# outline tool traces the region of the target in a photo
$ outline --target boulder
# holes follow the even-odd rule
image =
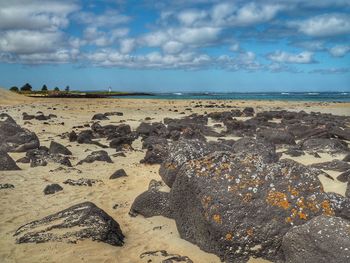
[[[25,152],[28,150],[38,148],[40,145],[39,140],[35,133],[31,132],[28,130],[19,126],[8,114],[2,113],[0,115],[0,150],[8,152]]]
[[[51,185],[47,185],[44,190],[45,191],[43,191],[45,195],[57,193],[56,192],[62,191],[64,189],[58,184],[49,184]]]
[[[3,151],[0,151],[0,171],[17,170],[21,170],[17,165],[15,161],[9,156],[7,152]]]
[[[54,154],[71,155],[72,155],[72,152],[66,147],[59,143],[52,141],[51,141],[49,149],[49,153]]]
[[[63,241],[73,243],[85,239],[107,243],[114,246],[122,246],[123,244],[124,236],[118,223],[104,211],[91,202],[85,202],[70,207],[62,211],[45,217],[39,220],[33,221],[18,228],[14,235],[16,238],[16,243],[40,243],[52,241]]]
[[[92,163],[96,161],[106,162],[109,163],[113,163],[113,162],[106,151],[102,150],[98,151],[94,151],[90,154],[84,159],[78,162],[77,165],[80,165],[84,163]]]
[[[329,198],[331,206],[335,213],[335,216],[344,218],[345,219],[350,220],[350,199],[341,195],[336,193],[330,192],[331,193],[327,193],[327,195]]]
[[[257,133],[257,139],[262,138],[260,139],[264,139],[274,144],[284,144],[293,145],[297,144],[295,142],[294,135],[285,130],[269,129],[262,129],[264,130],[259,130]]]
[[[350,222],[339,217],[317,216],[303,225],[292,228],[283,238],[282,247],[285,257],[285,262],[288,263],[302,262],[315,263],[340,263],[349,262],[350,256]]]
[[[302,150],[309,152],[320,152],[333,154],[342,153],[346,153],[349,151],[348,147],[346,143],[340,140],[336,139],[335,139],[334,139],[312,138],[314,139],[308,139],[301,142],[300,141],[300,146]]]
[[[126,177],[127,175],[124,169],[119,169],[113,173],[110,177],[109,179],[116,179],[122,177]]]
[[[217,255],[227,262],[246,262],[250,256],[261,257],[273,261],[280,261],[284,258],[281,249],[282,238],[291,227],[303,224],[312,218],[321,214],[334,215],[334,212],[319,180],[314,172],[307,167],[291,160],[286,159],[275,163],[268,163],[262,156],[249,153],[234,154],[229,152],[217,152],[200,158],[190,160],[185,163],[177,174],[170,192],[170,207],[181,237],[197,245],[203,250]]]
[[[104,115],[106,114],[99,113],[95,114],[92,118],[92,120],[108,120],[110,119],[106,116]]]
[[[137,196],[132,205],[129,214],[132,216],[136,216],[140,214],[146,218],[154,216],[164,216],[172,219],[172,213],[170,207],[169,193],[160,191],[151,187],[150,189]]]

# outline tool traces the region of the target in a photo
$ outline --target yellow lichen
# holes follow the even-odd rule
[[[222,220],[220,215],[218,214],[214,214],[213,216],[213,220],[218,224],[222,224]]]
[[[266,201],[267,203],[273,206],[276,206],[284,209],[288,209],[290,207],[290,203],[288,201],[286,194],[285,194],[281,192],[271,190],[268,194]]]
[[[233,235],[231,233],[227,233],[225,237],[225,238],[227,241],[231,241],[233,239]]]
[[[298,212],[298,215],[300,219],[305,219],[306,221],[307,217],[307,214],[306,214],[302,212]]]
[[[321,204],[321,205],[323,209],[323,213],[330,216],[330,215],[334,215],[335,214],[333,210],[330,205],[329,201],[328,200],[324,200]]]

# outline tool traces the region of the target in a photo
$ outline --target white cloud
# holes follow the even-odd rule
[[[120,52],[123,54],[127,54],[134,50],[134,49],[136,45],[136,43],[135,39],[129,38],[125,39],[122,39],[120,42]]]
[[[332,56],[337,57],[341,57],[345,56],[349,51],[350,53],[350,45],[344,46],[346,45],[337,45],[329,49],[329,52]]]
[[[310,18],[302,21],[298,21],[290,22],[289,26],[293,27],[297,27],[300,32],[307,35],[315,37],[323,37],[339,35],[350,33],[350,17],[342,14],[324,14],[326,15],[321,15]]]
[[[5,30],[25,29],[30,30],[38,29],[45,30],[56,30],[59,28],[66,27],[69,23],[67,16],[79,8],[75,1],[41,0],[15,0],[7,1],[5,0],[0,2],[0,29]]]
[[[229,50],[235,52],[240,50],[240,46],[239,43],[233,43],[235,44],[231,44],[229,47]]]
[[[181,43],[176,41],[170,41],[166,43],[162,46],[162,48],[165,53],[172,54],[176,54],[180,52],[184,47],[185,46]]]
[[[43,53],[53,51],[58,48],[62,44],[63,38],[63,34],[60,32],[45,32],[26,30],[13,30],[1,33],[0,38],[0,51],[5,52],[12,52],[18,54]]]
[[[203,10],[187,10],[180,12],[178,15],[178,19],[180,22],[182,24],[186,26],[192,26],[196,21],[204,19],[207,15],[207,14],[208,13]]]
[[[282,63],[286,63],[305,64],[313,63],[315,62],[313,58],[313,53],[308,51],[305,51],[298,54],[293,54],[281,51],[276,51],[276,52],[269,54],[268,54],[267,58],[272,61]]]
[[[190,28],[184,27],[186,28],[181,28],[172,30],[171,35],[177,40],[183,43],[188,44],[200,45],[203,44],[209,44],[216,41],[221,31],[221,28],[211,27]]]

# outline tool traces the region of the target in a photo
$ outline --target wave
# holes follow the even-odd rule
[[[314,92],[311,92],[307,93],[307,95],[319,95],[321,93]]]
[[[282,92],[281,95],[290,95],[290,93],[288,92]]]

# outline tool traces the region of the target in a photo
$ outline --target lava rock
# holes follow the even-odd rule
[[[64,146],[62,144],[52,141],[51,141],[49,149],[49,152],[52,154],[59,154],[68,155],[72,155],[72,152]]]
[[[129,215],[136,216],[140,214],[146,218],[155,216],[159,216],[161,215],[172,219],[172,212],[170,206],[169,193],[160,191],[159,192],[158,187],[154,187],[154,185],[150,183],[149,189],[138,196],[137,196],[132,205],[130,210]]]
[[[98,151],[94,151],[90,154],[84,159],[78,162],[77,165],[80,165],[84,163],[92,163],[96,161],[100,161],[109,163],[113,163],[113,162],[106,151],[102,150]]]
[[[69,179],[68,179],[62,183],[67,184],[74,186],[90,186],[90,187],[94,184],[98,182],[100,182],[100,180],[91,179],[85,178],[81,178],[77,180]]]
[[[12,118],[12,117],[4,113],[0,113],[0,150],[8,152],[25,152],[28,150],[38,148],[40,145],[39,140],[35,133],[28,130],[19,126]]]
[[[104,115],[106,114],[99,113],[97,114],[95,114],[92,118],[92,120],[108,120],[110,119],[106,116]]]
[[[323,214],[334,216],[334,212],[319,180],[314,172],[307,167],[291,160],[286,159],[273,163],[269,163],[261,156],[249,153],[234,154],[229,152],[216,152],[201,158],[193,159],[184,164],[178,173],[170,191],[170,207],[181,237],[197,245],[205,251],[216,254],[223,260],[230,262],[246,262],[250,256],[261,257],[273,261],[283,260],[283,253],[281,249],[282,238],[291,227],[302,224],[314,217]]]
[[[18,170],[21,170],[17,165],[15,161],[9,156],[7,152],[3,151],[0,151],[0,171]]]
[[[335,159],[329,162],[316,163],[311,165],[310,166],[315,168],[327,170],[332,170],[342,172],[346,171],[350,169],[350,164],[347,162],[346,162],[339,160]]]
[[[350,221],[337,217],[318,216],[303,225],[292,228],[283,238],[282,247],[285,255],[286,263],[302,262],[319,263],[326,263],[330,262],[339,263],[349,262],[350,254]]]
[[[260,138],[268,141],[275,144],[286,144],[293,145],[297,144],[295,142],[294,135],[288,132],[283,130],[271,129],[264,129],[259,131],[258,130],[257,136],[258,140]]]
[[[336,139],[331,139],[315,138],[313,139],[309,139],[305,140],[300,143],[301,149],[308,152],[320,152],[334,154],[341,153],[345,153],[349,150],[346,143],[340,140]]]
[[[91,202],[85,202],[73,206],[54,214],[45,217],[39,220],[33,221],[18,228],[14,235],[16,238],[16,243],[40,243],[52,241],[63,241],[71,243],[77,242],[78,240],[89,239],[106,243],[115,246],[122,246],[124,242],[124,236],[118,223],[104,211]]]
[[[44,194],[46,195],[51,194],[53,194],[59,191],[61,191],[64,189],[58,184],[50,184],[52,185],[47,185],[44,190]]]
[[[109,179],[116,179],[122,177],[126,177],[127,175],[124,169],[119,169],[111,175]]]

